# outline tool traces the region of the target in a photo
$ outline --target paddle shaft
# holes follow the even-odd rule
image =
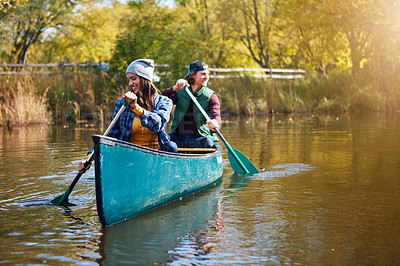
[[[72,191],[74,187],[82,175],[84,173],[78,173],[66,191],[61,197],[59,200],[54,199],[52,202],[55,200],[59,205],[63,205],[65,201],[68,201],[68,198]],[[103,135],[104,136],[108,135],[108,134],[113,127],[128,104],[125,101],[124,104],[120,109],[106,130]],[[86,168],[90,165],[92,160],[93,160],[94,155],[94,151],[92,151],[89,156],[86,160],[84,164],[85,169]]]
[[[239,158],[235,152],[232,148],[219,131],[217,127],[214,127],[214,130],[223,142],[228,150],[243,170],[245,173],[249,173],[249,171]],[[193,101],[206,119],[209,120],[211,120],[207,113],[205,111],[202,107],[197,100],[190,91],[187,86],[185,86],[185,90],[189,96]]]

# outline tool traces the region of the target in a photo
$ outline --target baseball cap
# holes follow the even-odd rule
[[[201,61],[195,60],[197,61],[192,62],[188,67],[188,72],[186,76],[183,78],[187,78],[189,76],[190,72],[194,71],[207,70],[208,70],[208,65]]]

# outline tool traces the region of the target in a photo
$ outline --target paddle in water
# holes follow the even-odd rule
[[[51,203],[58,205],[62,205],[67,206],[68,204],[68,198],[72,191],[74,187],[82,175],[84,173],[78,173],[71,184],[65,192],[64,194],[57,197],[52,200]],[[127,101],[126,103],[125,101],[123,105],[120,109],[108,127],[103,135],[104,136],[108,135],[109,132],[115,124],[116,122],[119,118],[122,113],[128,105]],[[88,168],[91,164],[94,156],[94,152],[93,150],[86,160],[83,167]]]
[[[232,148],[219,131],[218,128],[214,127],[214,130],[225,145],[228,150],[228,154],[229,160],[233,169],[236,173],[245,174],[252,174],[259,173],[258,169],[254,166],[254,165],[244,154],[239,151]],[[211,120],[207,113],[204,110],[197,100],[193,95],[187,86],[185,86],[185,90],[190,97],[207,120]]]

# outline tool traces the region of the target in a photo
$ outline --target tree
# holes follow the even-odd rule
[[[314,0],[294,0],[289,6],[287,2],[283,4],[286,11],[286,17],[290,17],[290,27],[293,31],[296,41],[288,44],[292,47],[296,47],[297,51],[296,56],[303,68],[320,73],[325,74],[330,71],[337,70],[344,71],[350,68],[351,63],[348,54],[348,43],[345,35],[337,26],[337,16],[341,12],[333,12],[330,5],[327,5],[326,2]]]
[[[6,16],[7,13],[11,10],[24,5],[24,2],[28,2],[28,0],[1,0],[0,3],[0,19]]]
[[[378,73],[381,74],[393,71],[395,76],[397,76],[400,69],[400,2],[396,0],[387,0],[383,1],[379,0],[374,0],[372,26],[370,29],[370,36],[369,41],[370,43],[366,59],[362,60],[362,64],[366,71],[375,75]]]
[[[236,33],[237,37],[247,50],[251,58],[260,66],[266,68],[270,68],[270,59],[271,35],[274,28],[277,15],[274,0],[270,1],[266,0],[245,0],[241,1],[222,1],[221,3],[222,7],[220,11],[221,16],[223,16],[225,24],[224,26],[229,28]]]
[[[336,24],[339,30],[343,32],[347,39],[349,45],[349,49],[352,66],[352,73],[354,74],[359,72],[362,60],[366,60],[371,53],[371,34],[377,22],[376,20],[374,0],[355,0],[351,1],[345,0],[331,0],[326,2],[327,6],[335,16]]]
[[[183,29],[176,36],[174,40],[177,44],[174,49],[180,53],[185,52],[184,65],[196,59],[205,61],[210,65],[215,67],[232,66],[242,66],[246,60],[241,57],[241,53],[239,45],[233,37],[232,33],[229,28],[225,27],[225,23],[222,14],[224,15],[223,6],[219,0],[190,0],[185,1],[180,1],[180,5],[177,7],[177,11],[185,15],[180,18],[181,24],[180,28]]]
[[[219,0],[191,0],[183,1],[174,8],[165,7],[152,0],[130,2],[131,14],[135,18],[126,24],[126,33],[119,35],[111,63],[112,67],[116,72],[121,73],[130,61],[136,58],[150,57],[154,59],[157,64],[168,64],[170,67],[164,80],[171,82],[184,76],[189,63],[196,60],[201,60],[212,66],[218,67],[229,66],[241,66],[245,61],[237,50],[238,45],[232,37],[229,29],[224,27],[224,22],[215,11],[219,6]],[[156,69],[162,71],[162,68]]]
[[[36,43],[49,28],[56,28],[66,23],[66,18],[71,12],[76,3],[72,0],[31,0],[24,5],[13,10],[10,10],[10,14],[2,21],[3,25],[2,32],[6,32],[5,36],[9,37],[2,41],[7,42],[11,45],[11,51],[6,52],[9,61],[22,64],[25,63],[26,55],[32,44]]]
[[[111,5],[104,5],[90,1],[82,4],[75,8],[74,13],[67,24],[62,27],[58,28],[47,35],[46,39],[39,42],[34,47],[36,56],[38,55],[37,61],[43,60],[49,62],[55,59],[70,62],[101,61],[110,61],[112,53],[118,34],[122,33],[123,29],[121,25],[121,20],[130,16],[129,10],[126,4],[115,2]]]
[[[124,28],[122,33],[118,35],[110,62],[110,69],[109,73],[114,79],[116,83],[125,85],[125,70],[129,63],[136,59],[143,58],[150,58],[154,60],[156,64],[170,64],[172,46],[174,42],[174,38],[177,30],[176,24],[178,15],[172,10],[165,6],[158,5],[156,1],[152,0],[142,1],[129,2],[128,6],[130,15],[128,20],[124,22]],[[160,68],[156,68],[156,71],[163,70]]]

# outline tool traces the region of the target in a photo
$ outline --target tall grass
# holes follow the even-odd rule
[[[30,77],[19,77],[18,79],[13,77],[1,77],[0,84],[0,100],[1,104],[0,121],[0,125],[5,125],[9,126],[18,125],[30,124],[47,123],[51,122],[51,113],[48,107],[48,88],[43,88],[39,91],[40,86],[37,81]]]
[[[106,93],[105,79],[101,73],[91,72],[80,71],[72,73],[68,73],[64,75],[38,76],[0,76],[0,80],[1,120],[0,125],[17,125],[54,122],[55,123],[74,122],[78,122],[83,115],[86,118],[90,116],[94,119],[98,119],[99,114],[103,114],[104,110],[108,110],[107,103],[115,100]],[[103,99],[108,96],[107,100]]]
[[[220,98],[223,111],[230,113],[242,115],[264,115],[272,113],[303,113],[307,112],[322,113],[369,112],[398,112],[400,109],[400,76],[395,73],[386,73],[379,75],[373,75],[365,72],[357,75],[343,74],[324,76],[307,76],[301,79],[256,79],[245,76],[240,76],[210,81],[210,87],[216,91]]]
[[[211,79],[209,87],[217,93],[221,102],[221,111],[226,114],[253,116],[266,115],[277,113],[329,113],[362,112],[400,112],[400,76],[394,70],[393,73],[378,74],[362,73],[358,75],[342,74],[323,76],[307,76],[301,79],[286,80],[253,78],[249,76],[237,76],[221,79]],[[102,120],[106,114],[112,114],[116,100],[128,89],[125,78],[113,79],[106,72],[80,71],[69,74],[49,76],[0,76],[0,101],[1,105],[0,120],[0,125],[11,125],[54,122],[58,123],[77,122],[90,118]],[[166,88],[160,88],[161,82],[157,87],[162,90]]]
[[[304,80],[286,80],[264,79],[255,79],[248,76],[240,77],[236,77],[214,80],[210,82],[210,87],[216,91],[220,98],[222,108],[225,112],[242,115],[266,115],[269,113],[275,113],[280,112],[285,113],[304,112],[311,111],[313,105],[315,100],[310,87],[305,85]]]

